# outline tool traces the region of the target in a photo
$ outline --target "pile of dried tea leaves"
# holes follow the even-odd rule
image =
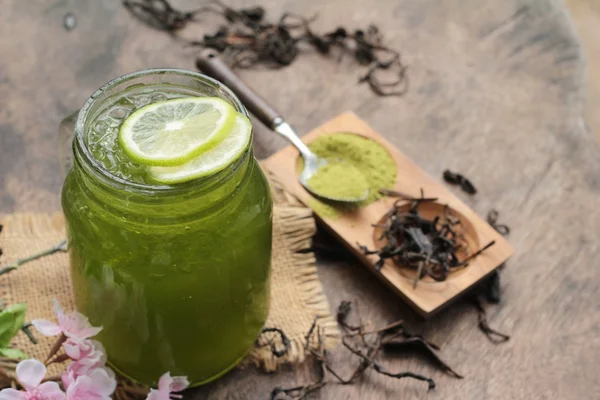
[[[407,68],[402,61],[400,52],[384,45],[382,35],[376,25],[371,25],[366,29],[350,30],[340,26],[326,33],[316,33],[311,26],[316,17],[309,18],[286,12],[275,22],[267,22],[265,9],[260,6],[236,9],[229,7],[218,0],[213,0],[192,11],[182,11],[175,8],[166,0],[124,0],[123,4],[135,17],[152,27],[168,32],[192,46],[216,49],[233,68],[249,68],[253,67],[280,68],[292,64],[305,49],[310,49],[338,62],[345,56],[349,56],[359,65],[363,66],[367,69],[359,78],[359,83],[367,83],[374,93],[381,96],[400,96],[407,92],[408,86]],[[215,32],[207,34],[197,40],[183,40],[177,33],[194,21],[202,24],[202,15],[220,16],[224,24]]]
[[[415,270],[414,288],[420,279],[428,276],[437,281],[445,281],[451,273],[467,266],[469,262],[494,245],[494,240],[472,253],[465,238],[465,230],[460,219],[453,217],[446,206],[445,213],[432,219],[424,218],[419,212],[419,206],[424,203],[435,202],[438,198],[427,198],[421,190],[421,198],[415,198],[393,190],[383,189],[379,191],[386,196],[398,198],[387,213],[384,224],[373,224],[382,231],[380,239],[385,243],[380,249],[371,250],[359,244],[360,248],[365,255],[378,255],[379,259],[375,264],[376,270],[380,270],[389,258],[402,267]],[[499,268],[474,288],[467,298],[470,304],[474,306],[478,314],[478,327],[491,342],[498,343],[508,341],[510,336],[499,332],[489,326],[486,311],[482,304],[481,297],[494,304],[501,303],[501,294]],[[499,212],[491,209],[487,217],[487,222],[503,236],[509,235],[510,229],[507,225],[498,223]],[[472,194],[476,191],[468,179],[461,175],[450,173],[465,192]],[[468,255],[460,260],[456,254],[460,252]],[[407,211],[405,204],[411,204]],[[449,174],[445,171],[444,178]]]
[[[375,264],[375,269],[380,270],[387,259],[391,259],[399,265],[416,271],[414,282],[414,288],[420,279],[428,276],[437,281],[445,281],[450,273],[466,267],[470,261],[495,244],[494,240],[475,252],[471,252],[465,237],[465,229],[460,219],[451,215],[450,209],[446,206],[442,215],[429,219],[420,214],[419,209],[420,205],[427,202],[435,202],[438,198],[425,198],[421,190],[421,198],[414,198],[392,190],[380,190],[384,194],[391,197],[399,197],[387,213],[385,220],[382,224],[375,224],[374,227],[382,230],[380,240],[384,240],[385,245],[380,249],[371,250],[364,246],[359,246],[365,255],[376,255],[380,258]],[[402,206],[408,202],[411,207],[407,210]],[[458,253],[467,254],[463,259],[459,259]]]

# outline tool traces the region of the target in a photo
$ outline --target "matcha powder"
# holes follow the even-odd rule
[[[365,206],[382,197],[378,190],[393,187],[396,181],[397,173],[396,163],[384,147],[375,141],[352,133],[336,133],[318,137],[307,146],[320,157],[326,158],[329,162],[325,168],[329,167],[325,174],[313,177],[309,183],[315,185],[315,192],[318,184],[319,192],[326,193],[330,197],[345,197],[349,194],[357,194],[356,182],[363,186],[365,182],[369,190],[368,198],[356,205]],[[314,199],[310,206],[323,216],[333,217],[338,215],[340,207]],[[353,180],[344,174],[350,171],[359,171],[364,179]],[[363,191],[364,187],[360,187],[357,191]]]
[[[317,170],[307,183],[309,188],[318,195],[331,199],[344,201],[343,200],[361,199],[369,189],[370,185],[360,170],[355,167],[352,163],[345,160],[340,160],[328,159],[328,163]]]

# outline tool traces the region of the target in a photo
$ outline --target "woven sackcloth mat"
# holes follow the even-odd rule
[[[276,327],[282,329],[290,341],[289,351],[281,357],[275,357],[271,350],[271,342],[281,349],[281,340],[278,334],[264,333],[259,337],[245,364],[253,363],[267,371],[275,371],[278,365],[286,363],[296,364],[302,362],[306,356],[305,335],[315,320],[326,348],[334,346],[338,342],[339,334],[336,322],[331,314],[318,277],[313,253],[308,251],[316,228],[312,213],[288,194],[283,193],[276,181],[271,183],[275,203],[273,219],[273,245],[271,287],[271,309],[265,327]],[[52,310],[52,299],[57,298],[67,310],[75,309],[68,263],[68,255],[63,251],[22,265],[19,269],[0,277],[0,295],[5,304],[27,303],[27,321],[39,318],[55,320]],[[0,258],[0,268],[15,261],[52,247],[65,238],[63,214],[50,215],[46,214],[19,213],[0,216],[0,223],[5,227],[0,235],[0,248],[4,253]],[[35,346],[24,333],[20,332],[14,339],[11,345],[40,360],[45,360],[55,338],[45,338],[38,334],[39,343]],[[60,365],[49,365],[49,375],[58,375],[65,367]],[[0,367],[11,371],[11,360],[0,360]],[[311,346],[318,345],[315,340]]]

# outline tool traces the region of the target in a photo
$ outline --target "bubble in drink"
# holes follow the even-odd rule
[[[186,96],[180,93],[154,91],[150,93],[129,92],[119,99],[114,99],[114,107],[108,107],[99,114],[91,125],[93,128],[87,132],[86,143],[92,155],[106,171],[115,176],[136,183],[148,183],[146,168],[142,165],[130,159],[124,152],[118,142],[118,133],[121,126],[127,117],[136,110],[150,103]]]

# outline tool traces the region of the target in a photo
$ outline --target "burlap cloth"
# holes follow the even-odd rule
[[[315,319],[326,347],[334,346],[340,336],[336,322],[332,316],[317,273],[314,254],[308,250],[316,228],[311,212],[288,194],[283,192],[278,184],[270,180],[274,197],[271,305],[270,314],[265,326],[281,328],[290,340],[289,352],[280,357],[274,356],[271,350],[271,340],[281,349],[280,335],[262,333],[246,361],[256,364],[267,371],[274,371],[278,365],[285,363],[295,364],[303,361],[305,357],[305,336]],[[0,277],[0,297],[6,304],[27,303],[27,321],[39,318],[55,320],[52,310],[52,299],[57,298],[67,310],[75,309],[67,253],[59,252],[23,265],[17,270]],[[0,222],[4,227],[0,237],[0,248],[4,253],[0,258],[0,268],[14,261],[53,247],[65,238],[63,214],[50,215],[46,214],[18,213],[0,217]],[[39,343],[34,345],[24,333],[20,332],[10,345],[44,361],[55,338],[46,338],[36,333]],[[60,365],[50,365],[49,375],[59,375],[65,367]],[[0,366],[10,371],[14,366],[14,361],[0,359]]]

